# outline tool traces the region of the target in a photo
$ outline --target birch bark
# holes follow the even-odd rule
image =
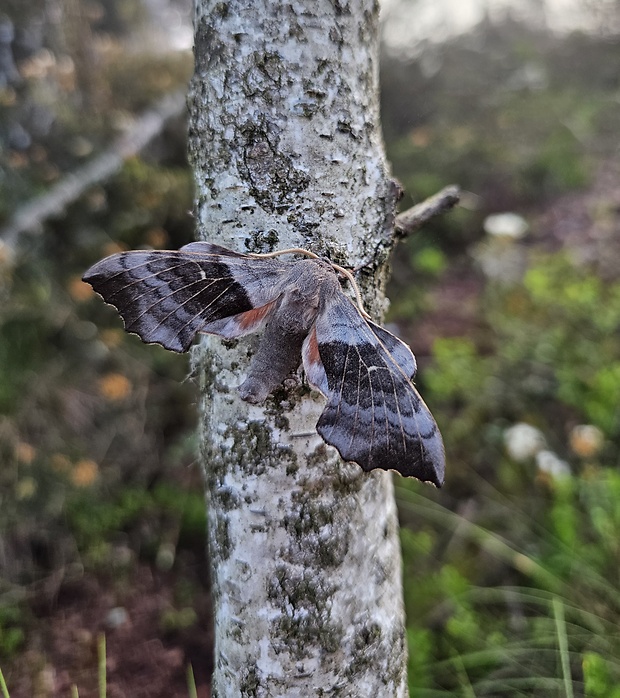
[[[230,342],[207,337],[193,354],[201,380],[201,445],[206,481],[216,645],[213,693],[215,697],[406,696],[406,656],[398,526],[390,476],[382,472],[363,473],[357,465],[341,463],[335,450],[325,446],[314,428],[325,401],[300,382],[279,389],[263,406],[247,405],[236,395],[254,345],[249,341]],[[306,247],[348,267],[370,262],[375,271],[362,277],[370,312],[379,317],[384,307],[385,260],[391,246],[396,188],[387,176],[378,115],[378,3],[374,0],[296,0],[283,4],[272,0],[195,0],[195,71],[190,90],[190,154],[197,186],[196,213],[200,237],[242,251],[263,252],[290,247]]]

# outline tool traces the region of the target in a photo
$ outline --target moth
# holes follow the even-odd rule
[[[357,463],[367,472],[376,468],[390,470],[441,486],[444,480],[445,460],[442,438],[435,421],[413,384],[417,364],[409,347],[386,329],[374,323],[364,312],[356,282],[348,271],[305,250],[287,250],[266,255],[242,254],[208,242],[193,242],[176,251],[129,251],[111,255],[91,267],[83,277],[106,302],[116,307],[128,332],[137,334],[145,343],[156,343],[174,352],[186,352],[198,333],[210,333],[226,338],[237,338],[264,329],[244,382],[238,388],[241,398],[251,403],[262,403],[276,387],[302,363],[308,382],[328,399],[315,428],[324,441],[337,449],[343,459]],[[354,283],[357,305],[344,293],[338,276],[344,274]],[[282,260],[280,255],[290,252],[303,253],[304,259]]]

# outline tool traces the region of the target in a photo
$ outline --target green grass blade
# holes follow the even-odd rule
[[[190,662],[187,668],[187,676],[188,690],[189,698],[197,698],[197,691],[194,674],[193,673],[193,668]]]
[[[463,698],[476,698],[476,696],[470,681],[466,668],[459,655],[457,654],[454,658],[454,664],[461,679],[461,683],[463,690],[462,694]]]
[[[77,687],[74,683],[71,688],[71,698],[79,698],[79,695]]]
[[[99,698],[106,698],[107,689],[106,664],[106,641],[105,634],[101,634],[98,639],[98,674],[99,694]]]
[[[555,622],[561,662],[565,694],[566,698],[573,698],[573,689],[568,648],[568,641],[564,613],[564,607],[562,601],[557,597],[553,597],[553,611]]]
[[[2,698],[10,698],[7,686],[1,669],[0,670],[0,689],[2,692]]]

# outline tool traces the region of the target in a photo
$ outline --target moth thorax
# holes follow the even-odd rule
[[[291,275],[290,283],[286,289],[279,308],[280,322],[290,327],[293,332],[307,332],[315,320],[326,290],[326,280],[331,276],[337,284],[335,275],[329,267],[325,269],[313,260],[304,260],[296,265]]]

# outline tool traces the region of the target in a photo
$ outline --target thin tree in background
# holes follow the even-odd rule
[[[406,696],[406,651],[397,518],[390,475],[384,472],[364,473],[357,465],[342,463],[334,449],[327,448],[314,429],[325,400],[302,384],[279,389],[263,406],[248,405],[234,391],[243,378],[252,342],[206,338],[193,355],[202,377],[202,451],[206,480],[215,628],[214,696]],[[380,317],[384,307],[385,263],[393,242],[394,212],[397,188],[388,176],[379,122],[378,95],[378,3],[373,0],[302,0],[291,5],[264,0],[197,0],[195,20],[195,71],[190,90],[190,155],[195,174],[198,231],[202,238],[241,251],[261,252],[302,246],[347,267],[366,265],[359,278],[372,316]]]

